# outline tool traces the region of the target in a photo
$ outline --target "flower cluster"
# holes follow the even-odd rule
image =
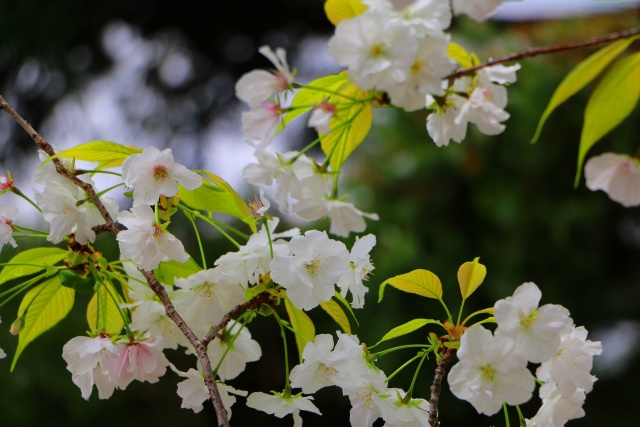
[[[590,374],[593,356],[602,353],[601,343],[587,340],[587,330],[574,325],[568,311],[562,306],[550,304],[537,307],[542,294],[534,283],[525,283],[516,290],[513,296],[497,302],[494,307],[495,320],[498,326],[494,334],[483,327],[476,325],[467,330],[462,337],[457,354],[459,361],[450,371],[448,378],[452,393],[457,397],[468,401],[481,413],[491,415],[499,411],[504,403],[512,405],[522,404],[530,399],[535,386],[534,377],[527,368],[527,362],[541,363],[536,372],[537,379],[545,383],[539,390],[543,405],[540,410],[529,422],[529,426],[548,427],[563,425],[568,420],[583,416],[582,405],[596,378]]]
[[[274,415],[281,417],[289,413],[298,414],[301,409],[320,414],[319,410],[309,401],[311,397],[301,395],[305,393],[310,394],[328,386],[339,386],[344,395],[349,397],[351,403],[350,422],[352,426],[371,426],[379,418],[384,419],[387,426],[428,426],[429,402],[423,399],[406,398],[406,390],[387,387],[386,375],[370,361],[365,346],[359,342],[358,337],[337,332],[338,340],[334,347],[333,336],[326,334],[317,335],[314,342],[307,343],[302,354],[303,363],[294,367],[290,374],[292,388],[301,388],[302,393],[293,396],[287,392],[268,395],[258,392],[250,395],[247,402],[249,406],[273,414],[276,407],[287,407],[279,414]],[[303,401],[305,406],[300,405]]]

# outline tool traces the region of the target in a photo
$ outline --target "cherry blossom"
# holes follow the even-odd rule
[[[16,219],[18,215],[18,211],[17,208],[11,205],[0,205],[0,248],[7,244],[11,244],[13,247],[17,247],[17,243],[13,237],[13,223]]]
[[[452,367],[448,375],[448,379],[452,393],[460,399],[469,401],[480,414],[492,415],[499,411],[504,403],[512,405],[522,404],[530,399],[535,385],[534,378],[527,368],[527,361],[525,352],[512,340],[502,337],[494,337],[490,331],[481,326],[473,326],[467,330],[461,338],[460,347],[457,353],[459,362]]]
[[[233,379],[245,370],[246,363],[256,361],[260,359],[262,355],[262,351],[260,346],[257,341],[253,340],[247,327],[238,322],[231,321],[224,330],[224,335],[214,340],[210,343],[207,351],[213,366],[220,365],[217,369],[217,374],[222,381]]]
[[[173,260],[185,263],[189,258],[181,242],[157,223],[152,209],[147,205],[134,207],[129,211],[122,211],[117,220],[129,229],[118,232],[117,239],[120,247],[121,259],[129,259],[138,264],[139,268],[149,271],[154,269],[163,261]]]
[[[271,278],[287,290],[287,294],[293,304],[298,308],[304,310],[309,310],[317,306],[320,302],[329,300],[333,296],[335,291],[334,286],[338,279],[347,272],[349,265],[347,249],[343,243],[330,239],[324,231],[311,230],[306,232],[304,236],[293,237],[288,245],[292,255],[276,256],[271,263]]]
[[[368,280],[368,275],[374,268],[370,258],[369,253],[376,243],[376,238],[372,233],[361,238],[357,237],[350,253],[350,269],[339,279],[337,284],[340,290],[341,295],[344,297],[348,291],[351,292],[352,298],[351,306],[354,308],[362,308],[364,305],[364,296],[369,290],[363,283],[364,280]]]
[[[640,205],[640,160],[628,156],[612,153],[606,153],[601,155],[590,158],[586,163],[584,172],[586,180],[586,185],[591,191],[603,190],[610,198],[626,207],[636,206]]]
[[[274,52],[269,46],[262,46],[259,50],[260,53],[269,59],[276,68],[275,72],[270,72],[263,70],[254,70],[243,75],[237,82],[235,87],[236,95],[242,100],[249,104],[252,109],[256,109],[267,99],[279,92],[289,89],[292,82],[294,74],[290,70],[286,60],[286,51],[281,48],[277,48]]]
[[[332,380],[337,373],[336,369],[329,367],[325,364],[325,358],[333,349],[333,337],[328,334],[318,334],[313,342],[309,342],[304,346],[302,357],[304,362],[294,367],[290,373],[291,385],[294,388],[301,388],[304,393],[311,394],[322,388],[333,384]]]
[[[169,363],[162,351],[162,336],[156,336],[152,338],[144,337],[138,340],[115,343],[119,346],[119,357],[109,359],[109,372],[112,376],[113,380],[119,389],[125,389],[133,380],[146,381],[152,383],[158,382],[160,377],[165,374],[166,368]]]
[[[455,15],[465,14],[478,22],[483,21],[495,11],[505,0],[453,0],[452,4]]]
[[[246,402],[247,406],[276,416],[283,419],[284,415],[293,414],[294,420],[294,426],[302,426],[302,422],[299,413],[302,410],[321,415],[319,409],[311,402],[313,398],[309,396],[302,396],[302,394],[292,395],[288,392],[272,392],[272,394],[268,394],[261,392],[254,392],[249,395]]]
[[[161,151],[154,147],[148,147],[142,153],[132,155],[125,159],[122,166],[123,173],[122,177],[126,186],[134,188],[133,197],[133,207],[156,203],[161,195],[172,197],[178,194],[178,183],[189,190],[193,190],[202,185],[202,178],[197,174],[189,170],[185,166],[175,163],[171,149],[166,149]]]

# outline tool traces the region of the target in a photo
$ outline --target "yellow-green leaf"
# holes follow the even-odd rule
[[[604,136],[619,124],[634,110],[640,97],[640,52],[622,58],[612,65],[594,90],[586,106],[584,124],[581,135],[578,159],[578,167],[575,184],[578,185],[585,156],[589,149]]]
[[[61,285],[59,278],[56,276],[29,290],[25,295],[18,310],[18,317],[24,316],[24,322],[23,327],[19,335],[19,340],[10,370],[13,371],[19,357],[27,345],[40,335],[61,321],[69,312],[73,306],[75,293],[73,289]]]
[[[208,171],[202,171],[211,182],[211,183],[204,182],[202,186],[194,190],[190,191],[180,185],[179,190],[179,194],[181,201],[194,209],[210,212],[217,212],[231,215],[241,220],[250,226],[253,233],[257,232],[255,221],[247,204],[227,182],[218,176]]]
[[[26,250],[14,256],[2,270],[0,273],[0,284],[3,284],[10,280],[38,273],[47,269],[48,266],[52,266],[61,261],[66,257],[67,251],[61,249],[56,247],[51,247],[47,248],[37,248]],[[20,264],[34,264],[32,265],[18,265]]]
[[[103,169],[121,166],[125,159],[131,155],[141,153],[143,150],[137,147],[123,145],[109,141],[98,140],[85,143],[58,153],[53,157],[72,158],[78,160],[92,162],[98,162],[96,169]]]
[[[284,298],[287,313],[292,327],[296,333],[296,340],[300,361],[302,361],[302,353],[307,342],[313,342],[315,338],[315,327],[312,321],[305,312],[295,307],[288,298]]]
[[[463,47],[453,42],[449,44],[447,52],[447,56],[454,60],[463,68],[468,68],[476,65],[477,61],[477,57],[473,54],[469,54]]]
[[[479,258],[475,258],[473,262],[466,262],[462,264],[458,271],[458,279],[463,300],[467,298],[476,290],[486,277],[486,267],[482,264],[479,263]]]
[[[321,302],[320,305],[322,309],[332,317],[335,322],[339,325],[343,332],[347,334],[351,334],[351,330],[350,325],[348,318],[346,314],[338,302],[332,299],[331,299],[326,302]]]
[[[318,105],[324,100],[329,98],[333,92],[338,92],[340,87],[348,83],[348,78],[346,70],[336,74],[328,75],[315,80],[299,90],[295,95],[283,118],[282,122],[280,126],[284,127],[296,118]]]
[[[87,319],[90,331],[100,330],[109,334],[116,334],[120,332],[124,326],[124,322],[117,305],[124,302],[121,297],[111,283],[104,283],[92,297],[87,307]]]
[[[588,84],[595,78],[619,55],[635,40],[639,38],[640,36],[633,37],[616,41],[599,50],[578,64],[563,80],[553,94],[541,118],[532,141],[534,144],[538,139],[543,126],[550,114],[561,104]]]
[[[382,299],[384,290],[387,284],[408,293],[411,293],[430,298],[441,300],[443,294],[441,282],[437,275],[427,270],[419,269],[408,273],[396,276],[385,281],[381,286],[379,292],[379,303]]]
[[[327,0],[324,7],[327,17],[332,24],[336,25],[344,19],[350,19],[364,12],[368,7],[363,4],[361,0]]]
[[[439,324],[440,322],[436,320],[432,319],[422,319],[414,319],[392,329],[383,336],[375,345],[377,345],[385,341],[408,334],[414,331],[419,329],[428,324]]]
[[[161,262],[154,271],[154,275],[159,282],[173,287],[175,278],[186,278],[202,270],[192,257],[189,260],[183,263],[173,260]]]
[[[348,96],[356,100],[362,100],[362,102],[353,101],[344,106],[336,105],[336,112],[330,120],[330,132],[321,137],[321,147],[326,156],[330,158],[330,163],[333,171],[339,171],[342,164],[364,139],[368,133],[370,129],[373,116],[372,109],[370,102],[365,99],[371,95],[361,91],[352,82],[348,82],[341,86],[339,90],[340,94]],[[337,95],[333,95],[330,99],[330,102],[346,102]]]

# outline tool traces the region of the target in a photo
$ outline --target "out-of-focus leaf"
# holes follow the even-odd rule
[[[329,20],[333,25],[337,25],[341,21],[345,19],[350,19],[364,12],[368,7],[363,4],[361,0],[326,0],[324,8],[327,16]]]
[[[112,334],[116,334],[120,332],[124,326],[124,322],[117,305],[123,302],[120,295],[111,283],[105,282],[93,296],[90,301],[87,307],[87,319],[90,331],[100,330]]]
[[[202,270],[192,257],[184,263],[181,263],[177,261],[165,261],[160,263],[154,271],[154,275],[159,282],[173,287],[175,278],[186,278]]]
[[[346,314],[338,302],[332,299],[331,299],[326,302],[321,302],[320,304],[321,308],[333,318],[343,331],[343,332],[347,334],[351,334],[351,330],[350,325],[348,318]]]
[[[283,118],[282,122],[280,126],[284,127],[296,118],[305,113],[331,96],[333,92],[338,92],[341,86],[345,85],[348,81],[346,70],[337,74],[328,75],[315,80],[309,83],[298,91],[295,95]]]
[[[607,72],[594,90],[586,106],[584,124],[581,135],[578,159],[577,174],[574,186],[578,185],[585,156],[589,149],[605,135],[618,125],[634,110],[640,97],[640,53],[635,53],[617,61]]]
[[[619,55],[635,40],[639,38],[640,36],[633,37],[616,41],[599,50],[578,64],[563,80],[557,88],[551,98],[540,120],[531,143],[535,143],[538,139],[544,124],[551,113],[561,104],[592,81],[595,78]]]
[[[315,327],[312,321],[305,312],[295,307],[288,298],[284,298],[285,306],[292,328],[296,331],[296,341],[299,354],[299,359],[302,360],[302,354],[307,342],[313,342],[315,338]]]

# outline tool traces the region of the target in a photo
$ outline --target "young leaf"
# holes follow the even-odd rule
[[[428,324],[439,324],[440,322],[436,320],[432,319],[414,319],[406,323],[396,327],[392,329],[383,336],[380,341],[375,344],[376,346],[381,343],[388,340],[408,334],[414,331],[419,329]]]
[[[125,159],[131,155],[141,153],[143,150],[137,147],[127,146],[109,141],[98,140],[85,143],[57,153],[54,158],[62,157],[91,162],[98,162],[96,169],[103,169],[121,166]]]
[[[350,323],[346,314],[338,302],[332,299],[331,299],[326,302],[321,302],[320,305],[323,310],[332,317],[335,322],[339,325],[343,332],[350,335],[351,333]]]
[[[369,95],[359,90],[355,84],[349,82],[340,88],[340,93],[358,100],[362,100],[362,102],[353,101],[347,107],[339,108],[337,107],[334,115],[330,120],[330,132],[321,137],[321,147],[326,156],[330,158],[330,164],[334,171],[339,171],[342,164],[364,139],[368,133],[370,129],[373,116],[371,104],[365,100]],[[330,97],[330,102],[345,102],[337,95]]]
[[[640,53],[635,53],[617,61],[607,72],[594,90],[586,106],[584,124],[581,135],[578,159],[578,167],[574,186],[578,185],[585,156],[588,150],[604,136],[614,128],[632,112],[637,104],[640,96]]]
[[[242,198],[238,195],[228,183],[218,176],[207,171],[203,171],[212,184],[206,182],[200,187],[190,191],[180,185],[179,192],[180,200],[193,209],[211,212],[216,212],[228,214],[238,218],[249,225],[254,234],[257,230],[254,219],[249,208]]]
[[[307,87],[301,88],[295,95],[283,118],[282,122],[280,126],[284,127],[296,118],[310,110],[314,106],[319,104],[324,100],[329,98],[334,92],[338,92],[340,87],[348,83],[348,77],[345,70],[339,73],[325,76],[308,83]]]
[[[367,6],[363,5],[361,0],[327,0],[324,7],[327,17],[332,24],[336,25],[344,19],[350,19],[360,14],[366,10]]]
[[[177,261],[165,261],[160,263],[154,271],[154,275],[159,282],[173,287],[175,278],[186,278],[202,270],[201,269],[192,257],[184,263],[181,263]]]
[[[124,322],[117,304],[122,303],[120,296],[111,283],[106,282],[94,294],[87,307],[87,319],[90,331],[99,330],[112,334],[116,334],[120,332],[124,326]],[[115,302],[112,296],[119,299]]]
[[[640,37],[640,36],[635,36],[630,38],[618,40],[599,50],[586,59],[581,62],[565,77],[553,94],[541,118],[532,141],[534,144],[538,139],[543,126],[550,114],[561,104],[588,84],[596,77],[619,55],[634,41]]]
[[[54,265],[64,259],[68,252],[56,247],[50,247],[48,248],[39,248],[29,249],[14,256],[2,270],[0,273],[0,284],[3,284],[10,280],[34,274],[46,270],[48,266]],[[18,265],[20,264],[35,264],[33,265]]]
[[[19,340],[10,370],[13,371],[19,357],[27,345],[44,332],[54,326],[64,318],[70,311],[73,305],[75,293],[73,289],[62,286],[57,275],[26,292],[18,311],[18,317],[24,316],[24,325],[19,335]]]
[[[385,281],[381,286],[379,292],[379,297],[378,302],[382,301],[384,289],[388,283],[394,287],[405,292],[415,294],[434,299],[441,300],[443,293],[440,279],[433,273],[427,270],[419,269],[408,273],[396,276]]]
[[[307,342],[313,342],[315,338],[315,327],[312,321],[304,311],[300,310],[293,305],[288,298],[284,298],[285,306],[292,327],[296,332],[296,341],[299,354],[299,359],[302,360],[302,353]]]
[[[479,258],[475,258],[473,262],[466,262],[458,269],[458,279],[463,300],[467,298],[476,290],[486,277],[486,267],[482,264],[479,263]]]
[[[470,54],[461,46],[453,42],[449,44],[447,52],[447,56],[454,60],[463,68],[469,68],[480,62],[474,54]]]

